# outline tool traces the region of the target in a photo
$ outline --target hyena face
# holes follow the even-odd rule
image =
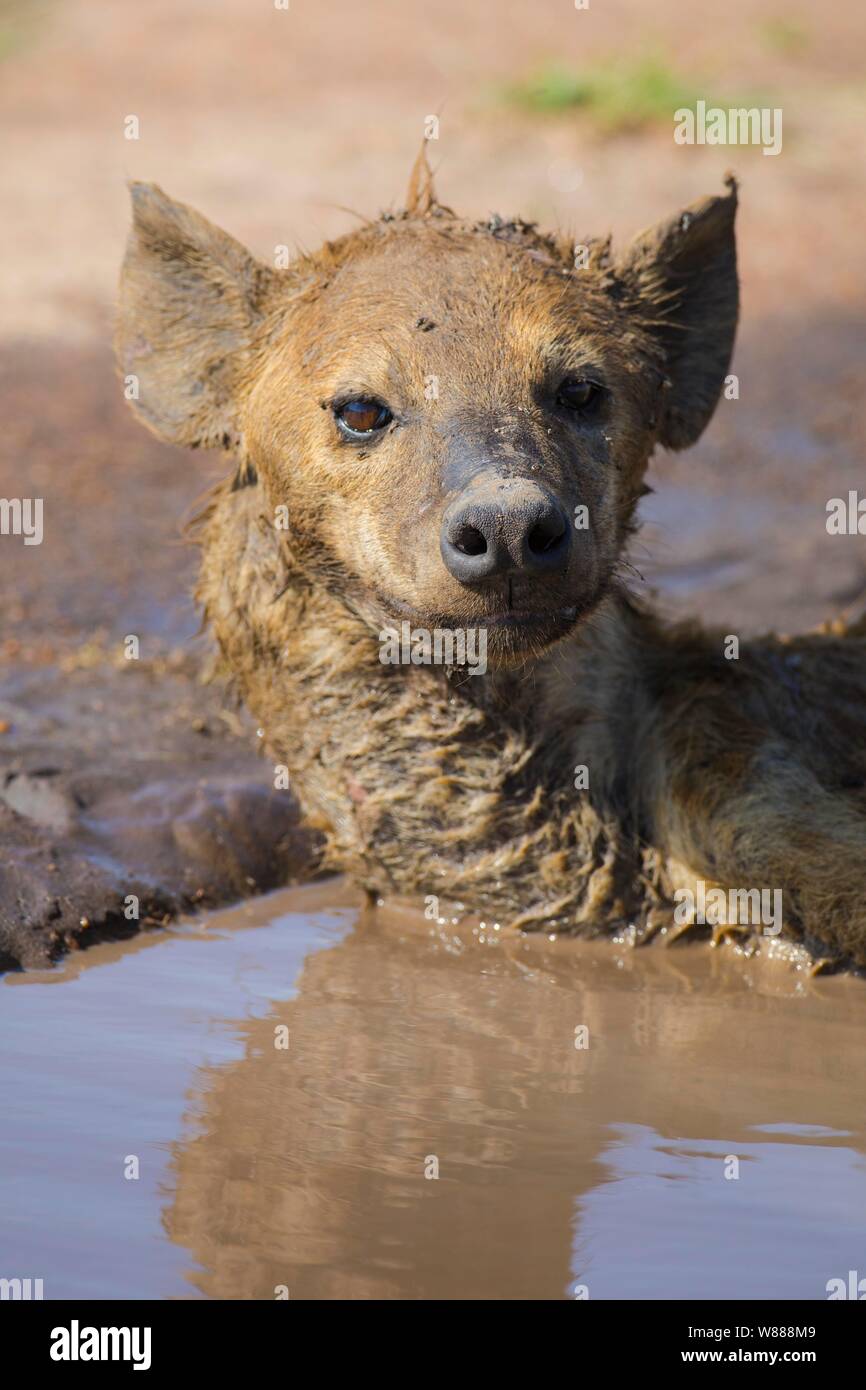
[[[138,410],[161,435],[183,443],[229,445],[239,454],[241,477],[261,480],[270,512],[287,518],[286,542],[295,562],[378,628],[406,618],[425,628],[485,629],[491,663],[526,659],[562,637],[593,610],[609,584],[631,522],[647,458],[657,441],[677,449],[695,440],[712,413],[731,356],[737,300],[733,229],[735,194],[709,200],[636,241],[622,260],[613,261],[604,242],[582,247],[541,236],[522,223],[467,224],[431,203],[424,212],[372,224],[280,273],[257,264],[237,243],[152,187],[135,186],[136,218],[123,281],[119,341],[123,370],[140,378]]]
[[[650,422],[663,377],[648,347],[623,344],[628,321],[590,271],[584,283],[534,238],[508,241],[484,232],[438,226],[430,220],[386,226],[357,250],[307,303],[289,312],[246,405],[244,428],[250,456],[273,501],[288,502],[295,549],[310,567],[329,574],[376,625],[406,617],[423,628],[487,628],[489,651],[514,654],[555,641],[596,604],[611,576],[651,435]]]

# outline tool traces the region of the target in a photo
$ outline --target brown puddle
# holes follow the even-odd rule
[[[0,1080],[0,1278],[42,1278],[46,1298],[273,1298],[282,1285],[292,1298],[560,1299],[584,1285],[590,1298],[825,1298],[827,1280],[866,1269],[866,983],[845,977],[812,980],[789,965],[756,962],[698,946],[648,950],[540,939],[480,941],[466,925],[441,928],[397,909],[369,913],[340,882],[287,891],[174,930],[80,953],[57,972],[7,976],[0,987],[5,1059]],[[139,1178],[124,1177],[137,1158]]]

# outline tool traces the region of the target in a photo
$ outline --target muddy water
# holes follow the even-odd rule
[[[433,927],[408,911],[369,912],[339,882],[287,892],[162,933],[81,952],[55,973],[6,976],[2,983],[0,1276],[43,1278],[45,1297],[272,1298],[280,1285],[294,1298],[569,1298],[581,1284],[592,1298],[823,1298],[827,1279],[866,1269],[866,983],[846,978],[811,980],[790,965],[752,962],[700,946],[632,952],[626,947],[479,936],[468,925]]]

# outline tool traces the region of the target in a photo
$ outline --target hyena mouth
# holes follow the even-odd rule
[[[570,625],[576,621],[579,611],[578,604],[561,609],[541,611],[542,610],[512,609],[492,613],[476,620],[481,625],[491,628],[500,628],[543,627],[553,623],[564,623]]]
[[[595,600],[583,603],[577,602],[565,607],[501,607],[486,611],[461,614],[440,612],[434,613],[422,612],[403,600],[380,596],[379,601],[384,611],[392,615],[399,620],[407,620],[417,626],[446,629],[475,628],[502,629],[539,628],[553,624],[572,624],[594,605]]]

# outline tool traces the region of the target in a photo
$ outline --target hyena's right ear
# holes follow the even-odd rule
[[[127,393],[136,412],[161,438],[184,446],[237,448],[242,445],[237,416],[237,399],[256,329],[275,273],[254,260],[240,244],[192,209],[169,198],[154,184],[132,183],[133,224],[122,269],[116,347],[120,370],[131,386]]]

